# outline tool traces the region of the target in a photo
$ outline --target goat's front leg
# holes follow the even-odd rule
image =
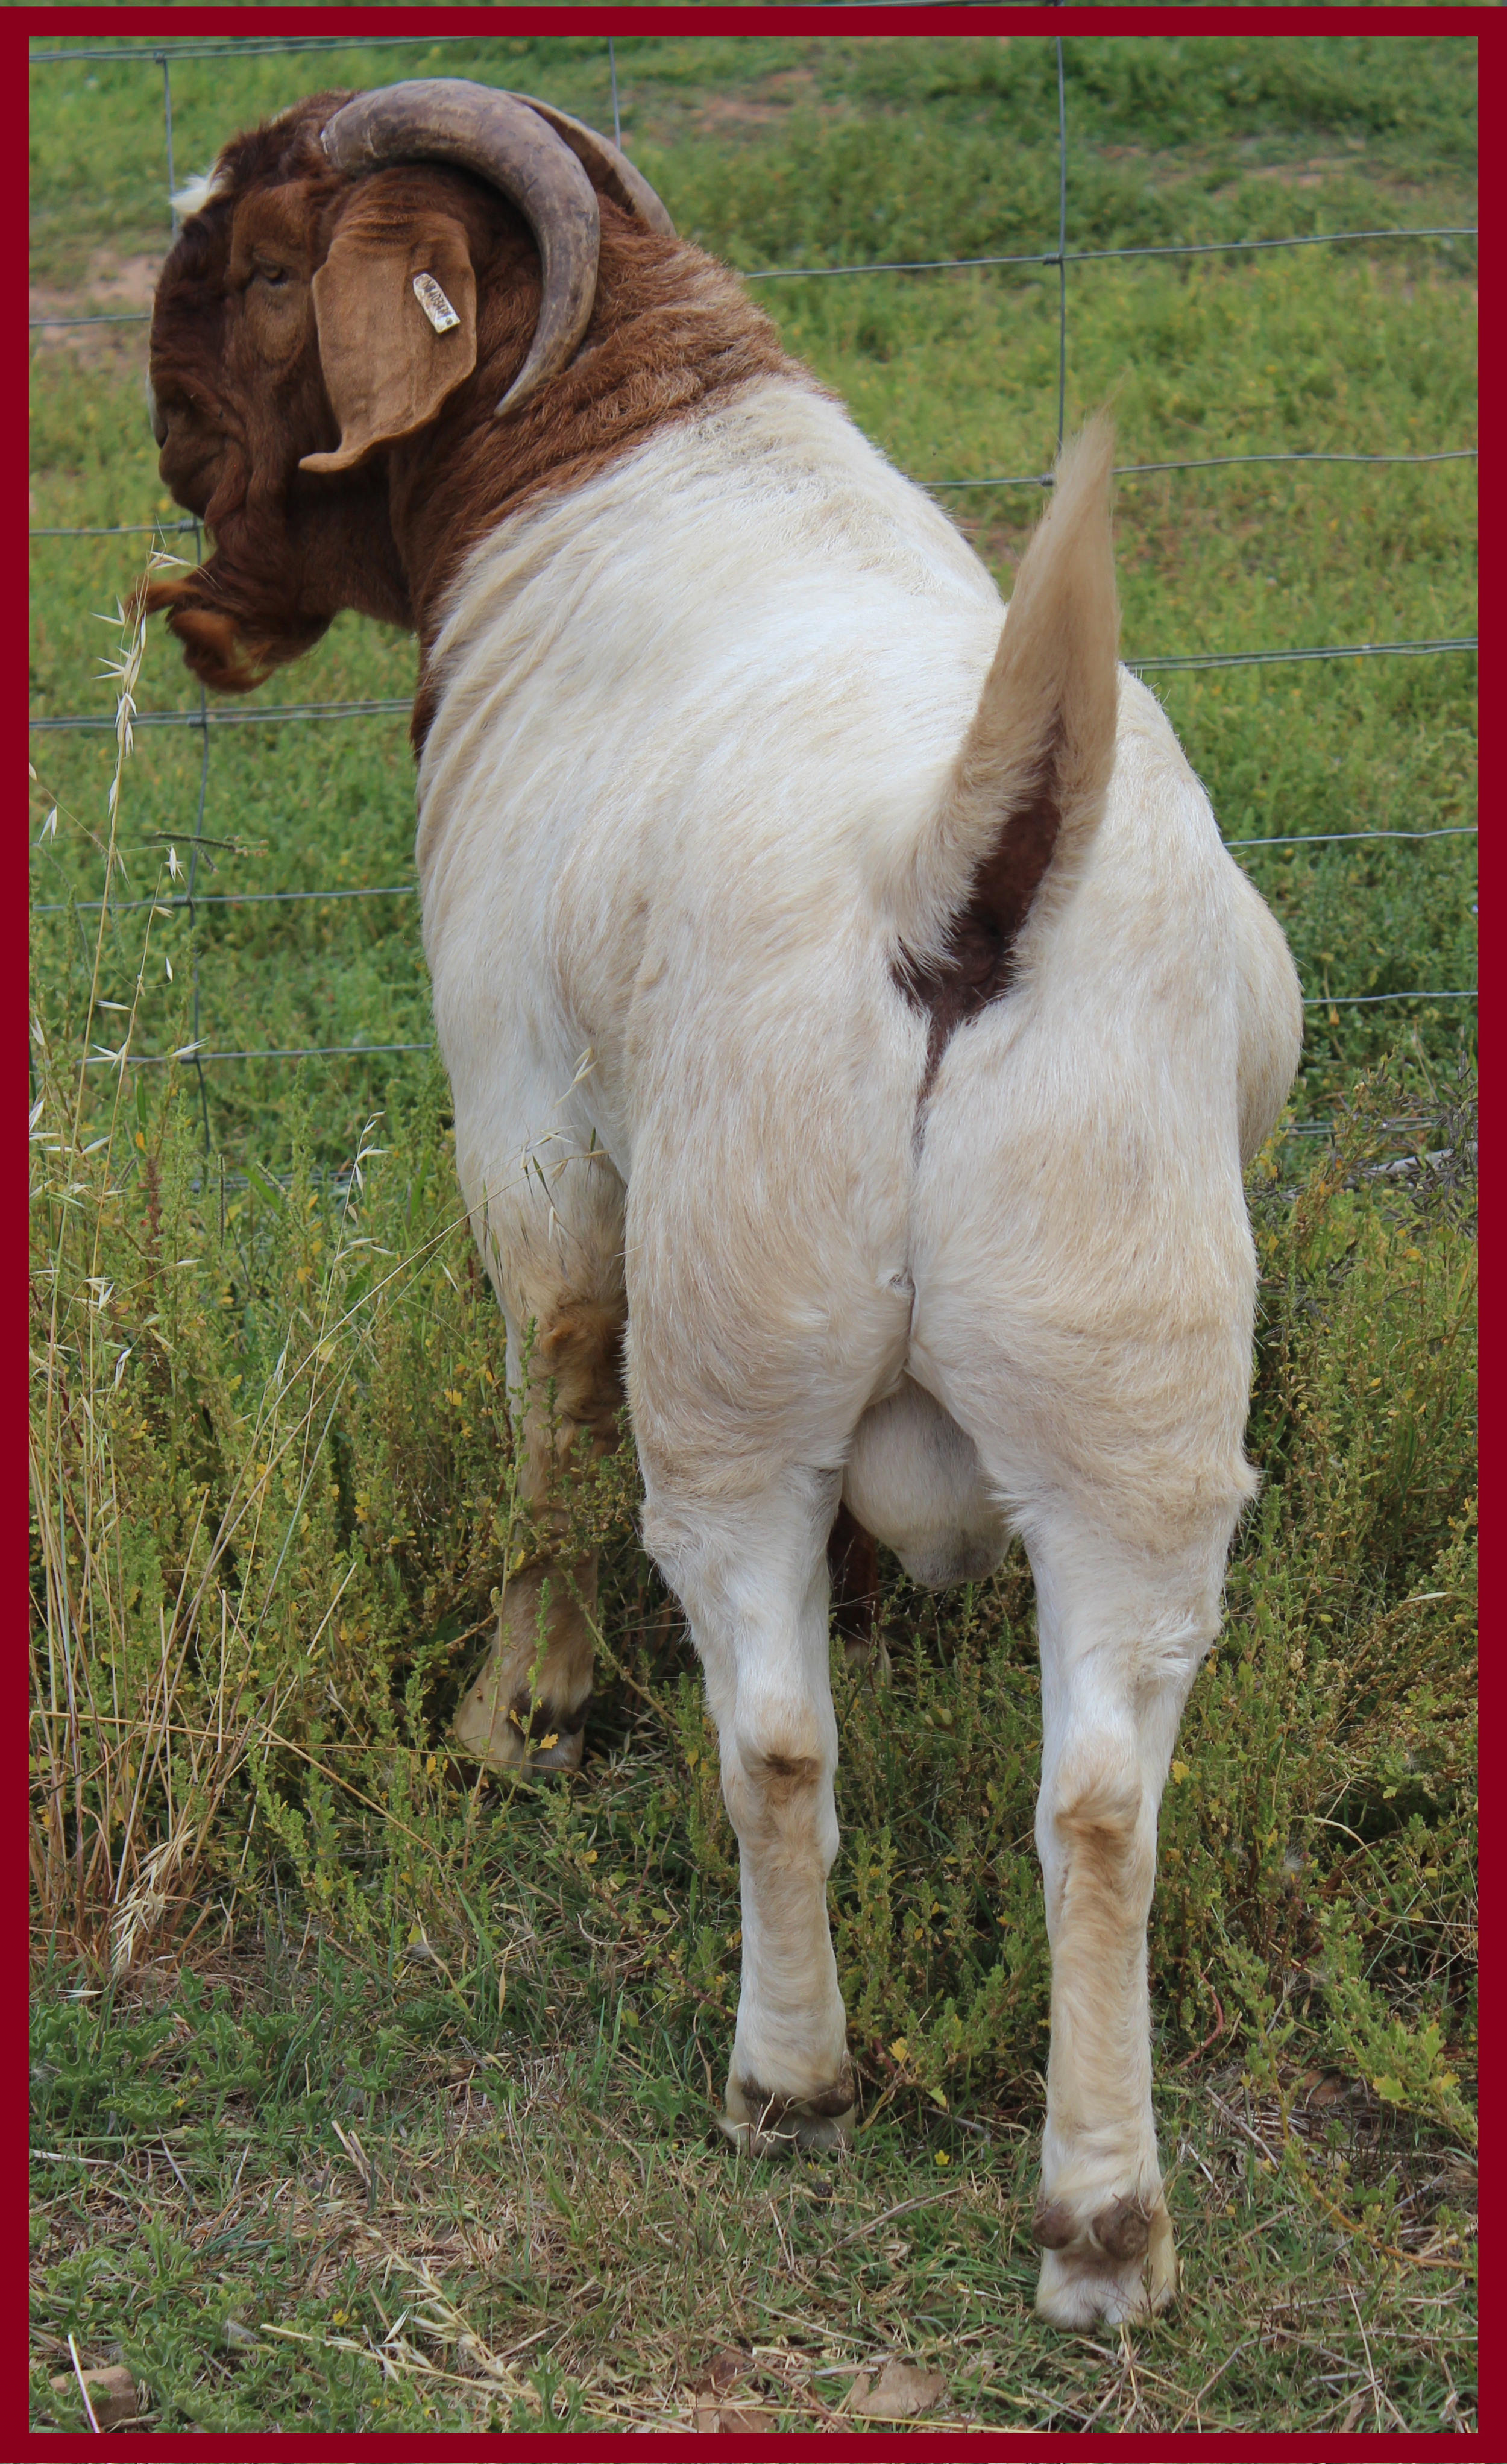
[[[504,1577],[495,1641],[455,1713],[454,1734],[464,1750],[495,1769],[580,1767],[586,1708],[593,1682],[598,1554],[571,1551],[569,1485],[573,1474],[612,1449],[617,1441],[617,1413],[622,1401],[621,1358],[622,1311],[598,1303],[563,1302],[536,1321],[521,1438],[520,1492],[539,1536],[535,1552]],[[510,1327],[510,1389],[515,1383],[517,1348]]]
[[[820,2147],[846,2145],[855,2094],[828,1917],[825,1883],[839,1845],[834,1795],[837,1740],[828,1666],[828,1577],[825,1544],[838,1502],[838,1474],[793,1470],[768,1490],[732,1507],[679,1505],[651,1483],[644,1532],[685,1603],[705,1671],[707,1698],[718,1729],[723,1794],[739,1843],[743,1974],[723,2127],[753,2153],[778,2144]]]
[[[1158,1810],[1183,1702],[1212,1630],[1222,1553],[1191,1575],[1105,1550],[1101,1535],[1057,1529],[1036,1535],[1030,1550],[1037,1583],[1042,1679],[1043,1761],[1036,1828],[1053,1963],[1048,2103],[1035,2235],[1042,2251],[1037,2303],[1043,2316],[1063,2326],[1143,2318],[1168,2306],[1177,2290],[1178,2269],[1161,2176],[1152,2109],[1146,1927],[1154,1884]]]

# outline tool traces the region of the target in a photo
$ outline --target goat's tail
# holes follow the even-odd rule
[[[1119,615],[1112,562],[1109,505],[1113,437],[1110,420],[1101,413],[1059,455],[1053,496],[1020,564],[1001,640],[933,821],[915,847],[893,902],[903,929],[906,975],[924,998],[966,1012],[1006,988],[1013,941],[1050,869],[1053,885],[1069,883],[1102,816],[1112,764],[1116,731]]]

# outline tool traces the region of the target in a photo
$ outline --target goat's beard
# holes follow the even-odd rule
[[[263,576],[236,565],[218,545],[208,561],[186,575],[148,582],[137,594],[136,605],[142,613],[166,612],[169,628],[182,643],[186,667],[207,688],[225,693],[250,693],[278,668],[301,656],[321,639],[331,618],[289,614],[287,577]]]

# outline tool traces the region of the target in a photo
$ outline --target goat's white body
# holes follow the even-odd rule
[[[933,820],[998,644],[1005,610],[990,578],[943,516],[815,391],[771,380],[503,525],[464,568],[436,649],[440,701],[420,768],[419,862],[439,1041],[453,1087],[459,1178],[511,1327],[627,1289],[628,1387],[646,1485],[645,1533],[692,1617],[745,1865],[745,1966],[733,2074],[794,2097],[840,2076],[844,2035],[822,1896],[835,1840],[823,1547],[844,1475],[859,1517],[930,1580],[980,1571],[1018,1527],[1037,1576],[1045,1757],[1038,1833],[1057,1962],[1047,2192],[1083,2217],[1110,2195],[1158,2199],[1140,1930],[1062,1912],[1064,1857],[1078,1823],[1121,1825],[1128,1908],[1149,1894],[1157,1805],[1183,1697],[1216,1627],[1225,1551],[1252,1478],[1241,1457],[1256,1281],[1240,1163],[1280,1105],[1297,1049],[1296,982],[1278,932],[1220,843],[1210,807],[1153,696],[1123,671],[1108,803],[1069,896],[1031,910],[1011,991],[951,1035],[919,1116],[929,1022],[897,979],[907,861]],[[1117,2277],[1101,2252],[1046,2258],[1042,2304],[1063,2320],[1137,2308],[1139,2262]],[[823,1772],[805,1828],[760,1792],[771,1758]],[[1102,2042],[1083,2000],[1104,1991],[1120,2014]]]
[[[900,1072],[917,1072],[926,1031],[887,980],[894,922],[876,913],[875,888],[887,853],[923,831],[994,653],[1003,611],[991,580],[943,517],[867,445],[835,406],[798,386],[770,383],[704,423],[678,426],[601,476],[507,525],[470,559],[433,654],[444,687],[418,783],[426,946],[437,987],[505,957],[524,994],[553,1108],[587,1044],[596,1055],[588,1115],[625,1178],[655,1104],[662,1007],[754,1023],[810,1056],[809,1007],[860,1000]],[[439,1028],[448,1062],[474,1050],[468,1020],[452,1052],[443,988]],[[789,1052],[767,1054],[785,1077]]]

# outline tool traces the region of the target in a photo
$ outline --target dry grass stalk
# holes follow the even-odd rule
[[[102,1270],[105,1231],[121,1199],[121,1104],[156,909],[151,909],[120,1044],[88,1048],[97,1012],[115,875],[125,870],[118,841],[122,776],[131,749],[146,620],[121,608],[120,655],[105,666],[118,687],[115,763],[107,798],[105,881],[78,1056],[70,1067],[54,1051],[42,1021],[32,1025],[40,1089],[31,1114],[34,1211],[52,1217],[46,1265],[33,1271],[33,1411],[28,1443],[33,1539],[30,1859],[37,1935],[51,1955],[82,1958],[91,1972],[120,1979],[193,1908],[204,1855],[229,1787],[254,1750],[271,1751],[294,1679],[263,1683],[255,1663],[260,1630],[274,1595],[289,1539],[270,1565],[261,1531],[273,1478],[295,1463],[301,1500],[348,1367],[337,1357],[344,1320],[329,1321],[328,1301],[303,1355],[289,1366],[294,1328],[267,1384],[219,1517],[207,1529],[207,1490],[201,1492],[176,1586],[150,1604],[133,1593],[122,1516],[142,1512],[120,1470],[115,1438],[124,1372],[137,1342],[117,1337],[114,1277]],[[101,1125],[87,1102],[90,1063],[109,1065],[114,1081]],[[346,1569],[309,1641],[315,1650],[350,1576]],[[356,1160],[355,1186],[373,1149],[370,1122]],[[199,1265],[186,1259],[159,1264],[169,1273]],[[155,1644],[143,1639],[142,1621],[155,1614]]]

